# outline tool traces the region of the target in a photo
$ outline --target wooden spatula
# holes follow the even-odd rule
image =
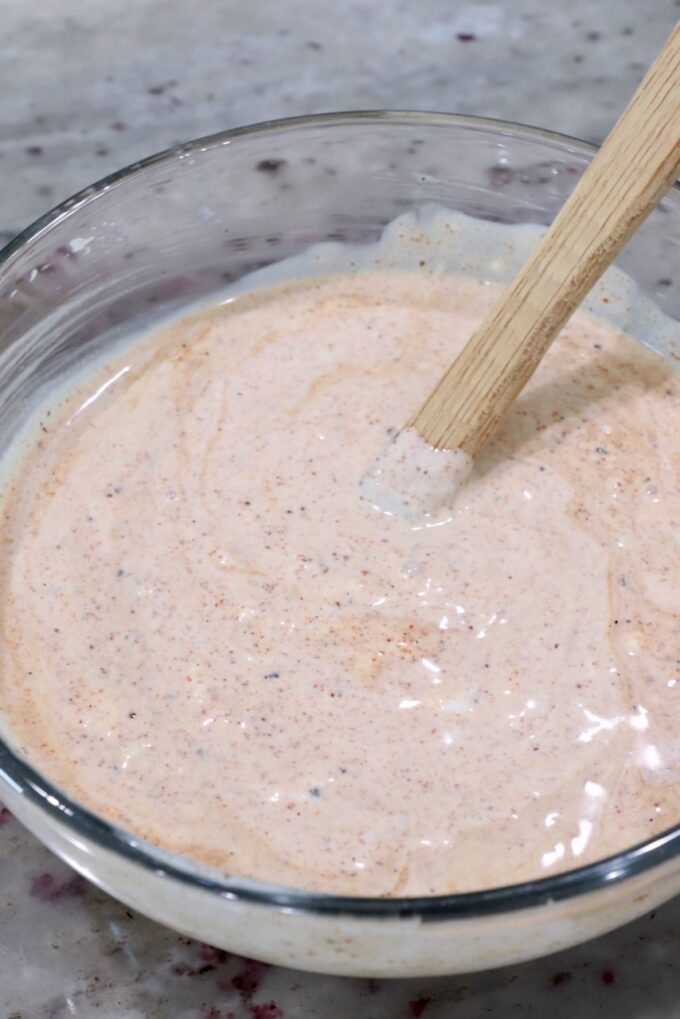
[[[647,73],[635,95],[539,245],[488,318],[482,324],[409,424],[434,449],[461,450],[474,459],[500,420],[534,372],[553,339],[607,267],[677,177],[680,170],[680,21]]]

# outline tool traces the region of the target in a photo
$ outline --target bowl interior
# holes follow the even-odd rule
[[[574,140],[508,124],[430,114],[354,114],[302,119],[231,132],[183,146],[120,172],[72,199],[30,228],[0,255],[0,455],[11,443],[37,394],[106,343],[186,304],[204,298],[245,274],[325,240],[368,242],[377,240],[386,224],[404,211],[431,201],[479,219],[515,224],[549,224],[592,158],[594,149]],[[680,291],[670,272],[677,269],[680,240],[680,192],[676,188],[652,215],[617,262],[668,317],[680,320]],[[0,733],[8,744],[0,769],[15,782],[24,780],[47,809],[56,792],[11,752],[12,740],[0,716]],[[72,804],[76,826],[89,816]],[[559,877],[534,883],[554,890]],[[134,841],[120,832],[121,845]],[[111,830],[105,823],[101,830],[109,840]]]

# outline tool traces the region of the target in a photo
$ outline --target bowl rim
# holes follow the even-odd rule
[[[46,813],[49,818],[145,870],[229,900],[239,900],[296,912],[360,918],[418,918],[423,922],[505,914],[573,898],[626,881],[680,857],[680,823],[615,855],[564,872],[516,884],[443,895],[387,898],[341,895],[273,885],[257,879],[207,875],[196,860],[158,848],[78,804],[44,777],[0,737],[0,781]],[[518,136],[559,145],[568,150],[592,157],[599,147],[565,134],[505,120],[468,115],[422,111],[368,110],[308,115],[271,120],[224,130],[168,148],[117,170],[71,196],[40,217],[0,249],[0,269],[33,240],[101,194],[156,165],[208,151],[244,137],[314,127],[369,126],[380,124],[472,129],[501,136]],[[680,181],[669,190],[680,201]]]

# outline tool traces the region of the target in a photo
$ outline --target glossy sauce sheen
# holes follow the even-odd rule
[[[28,757],[71,796],[152,842],[237,874],[313,889],[386,896],[453,892],[507,884],[584,864],[647,838],[680,819],[680,740],[678,736],[680,385],[670,366],[606,324],[579,314],[571,321],[447,512],[418,523],[382,512],[358,494],[362,479],[425,396],[495,298],[494,289],[462,278],[395,272],[359,272],[263,291],[164,328],[126,351],[42,422],[46,430],[15,472],[3,517],[1,698],[10,726]]]

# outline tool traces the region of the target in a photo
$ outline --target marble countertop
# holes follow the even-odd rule
[[[680,15],[680,0],[597,0],[523,0],[466,4],[453,0],[345,0],[332,6],[308,0],[199,0],[119,0],[115,5],[103,0],[47,0],[39,8],[12,0],[0,0],[0,243],[66,196],[120,166],[177,142],[239,124],[302,113],[380,107],[451,110],[514,119],[597,140],[604,135],[666,34]],[[0,1019],[56,1019],[68,1016],[114,1019],[255,1019],[393,1019],[527,1015],[565,1019],[576,1014],[633,1019],[674,1019],[680,1015],[680,900],[607,937],[565,953],[519,967],[447,979],[387,982],[326,978],[261,966],[186,940],[134,913],[74,875],[0,807]]]

